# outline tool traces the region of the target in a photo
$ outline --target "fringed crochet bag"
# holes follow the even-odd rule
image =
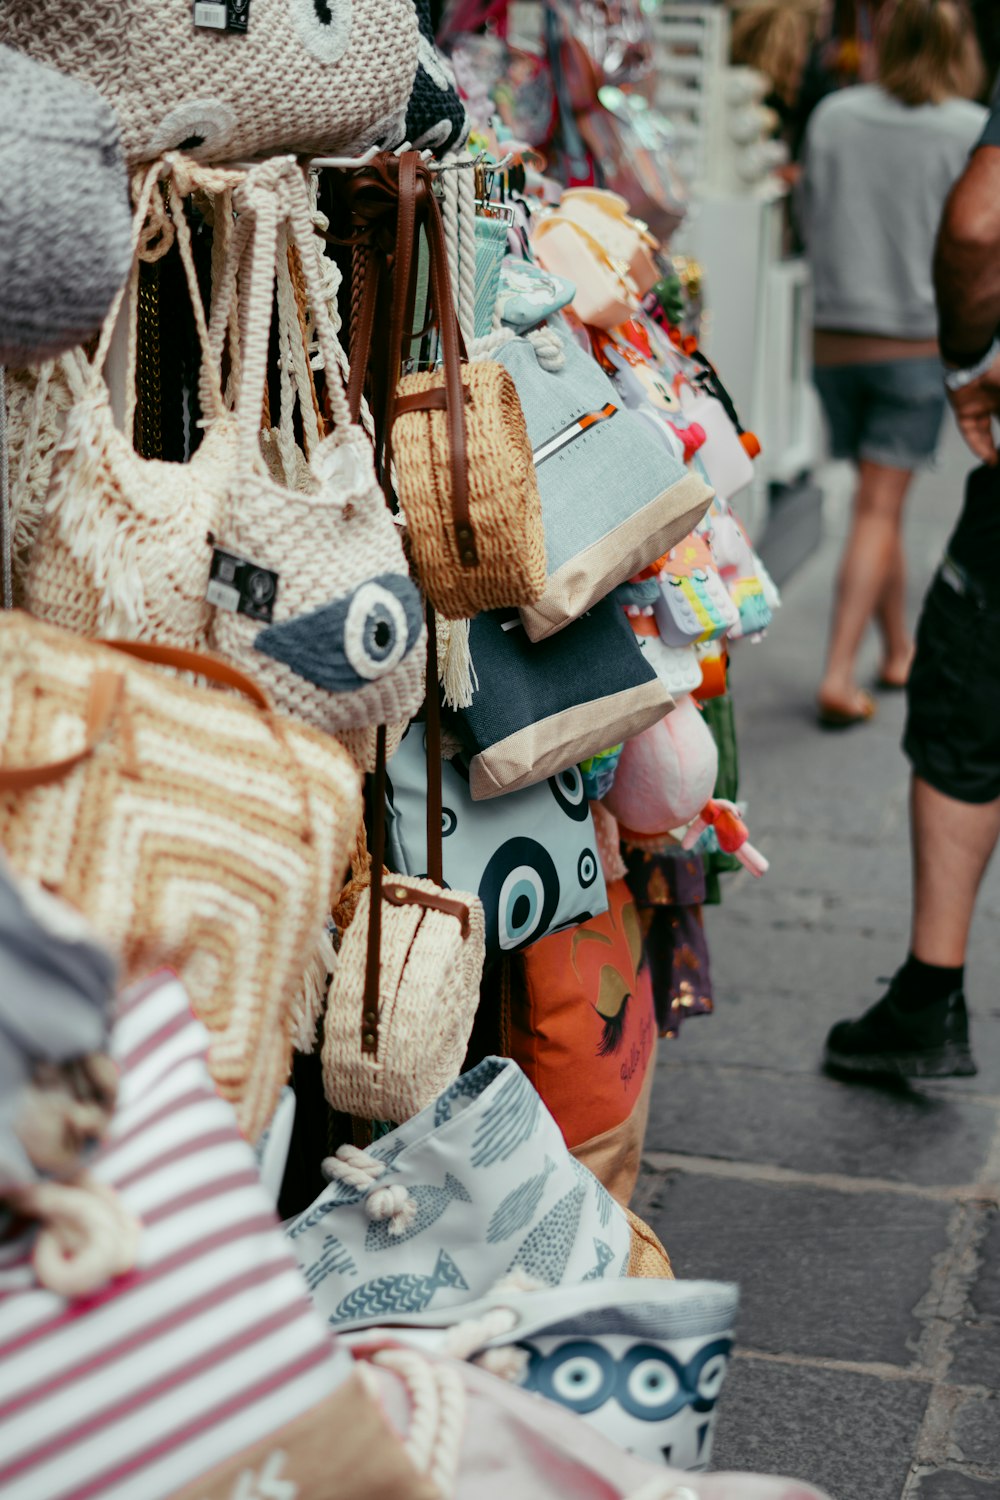
[[[416,79],[420,38],[413,0],[251,0],[173,0],[167,5],[150,5],[144,0],[78,0],[68,8],[63,0],[5,0],[0,7],[0,40],[95,85],[117,109],[129,162],[144,163],[177,148],[210,162],[255,158],[283,150],[315,154],[333,151],[351,154],[377,144],[396,146],[405,139],[407,110]]]
[[[442,804],[440,712],[434,627],[431,621],[427,686],[427,813],[428,879],[384,872],[386,771],[384,727],[379,729],[372,813],[371,884],[362,894],[341,947],[325,1013],[322,1061],[325,1093],[333,1108],[364,1120],[403,1122],[427,1106],[458,1076],[465,1057],[478,1004],[485,954],[485,918],[482,904],[476,895],[444,888],[442,873]]]
[[[223,349],[239,275],[242,368],[237,404],[237,457],[228,506],[208,545],[211,567],[210,597],[217,606],[207,634],[210,645],[259,679],[282,708],[331,733],[408,720],[422,703],[427,641],[419,593],[409,575],[400,535],[376,480],[371,442],[351,415],[340,375],[340,351],[326,301],[304,174],[293,158],[280,158],[250,170],[233,195],[239,218],[210,324],[211,380]],[[290,243],[297,249],[325,374],[325,395],[335,427],[313,450],[301,486],[292,488],[273,479],[262,457],[259,438],[275,280]]]
[[[209,346],[183,198],[196,189],[219,191],[234,184],[234,175],[209,173],[176,158],[152,168],[140,181],[133,224],[133,293],[141,258],[163,254],[177,238],[203,356],[202,405],[206,427],[205,437],[187,465],[142,458],[134,448],[136,325],[130,317],[124,432],[117,428],[103,371],[125,294],[123,289],[111,310],[91,362],[67,357],[59,370],[75,394],[54,456],[43,518],[30,548],[23,603],[32,614],[80,634],[152,639],[187,650],[205,645],[212,608],[206,597],[210,550],[205,539],[223,517],[236,460],[236,425],[224,401]],[[171,189],[172,211],[168,216],[160,186],[165,177]]]
[[[337,742],[275,714],[267,697],[251,680],[217,659],[142,643],[109,645],[81,640],[15,611],[0,614],[0,842],[16,872],[40,882],[81,911],[120,960],[123,981],[137,980],[163,966],[181,977],[197,1013],[212,1034],[211,1069],[221,1093],[235,1104],[242,1130],[253,1139],[268,1122],[289,1069],[294,1039],[311,1038],[333,960],[324,928],[361,814],[360,777]],[[237,692],[214,692],[154,669],[156,664],[181,669]]]

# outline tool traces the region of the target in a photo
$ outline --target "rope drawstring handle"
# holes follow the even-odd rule
[[[372,1355],[372,1363],[396,1374],[405,1384],[411,1403],[410,1428],[403,1442],[408,1456],[418,1472],[428,1478],[446,1500],[455,1493],[467,1412],[467,1398],[459,1370],[448,1364],[432,1362],[416,1351],[397,1349],[382,1349]]]

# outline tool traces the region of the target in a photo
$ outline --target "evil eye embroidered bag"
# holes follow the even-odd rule
[[[573,926],[607,910],[607,896],[593,821],[581,773],[575,765],[535,786],[486,803],[472,801],[468,771],[460,758],[442,763],[442,820],[443,874],[446,885],[476,892],[485,910],[487,959],[524,948],[551,933]],[[414,723],[388,765],[389,861],[393,868],[410,875],[424,875],[427,871],[425,730]]]
[[[471,622],[469,644],[477,681],[469,706],[458,711],[459,728],[469,753],[470,790],[473,800],[484,800],[542,782],[626,740],[658,721],[671,708],[671,697],[642,652],[623,610],[611,600],[602,600],[568,628],[535,645],[529,639],[518,613],[498,611],[480,615]]]
[[[516,1062],[491,1056],[455,1081],[433,1104],[362,1152],[345,1145],[323,1165],[332,1181],[308,1210],[285,1225],[289,1240],[317,1307],[333,1327],[350,1328],[392,1323],[395,1317],[460,1306],[487,1293],[500,1279],[517,1270],[549,1286],[628,1275],[632,1233],[626,1215],[589,1171],[569,1155],[558,1126]]]
[[[209,644],[263,682],[279,706],[330,733],[405,720],[415,712],[423,698],[427,640],[419,594],[408,573],[400,537],[376,480],[372,448],[362,428],[352,420],[341,380],[338,348],[322,285],[318,243],[312,227],[304,174],[292,158],[282,158],[252,169],[233,195],[240,217],[213,310],[209,336],[214,360],[220,358],[241,266],[239,298],[243,310],[242,373],[237,401],[238,455],[226,512],[206,548],[205,567],[212,572],[208,595],[217,606],[209,628]],[[261,455],[258,432],[266,380],[268,339],[276,271],[287,251],[286,235],[298,250],[322,358],[334,428],[311,453],[305,487],[290,489],[271,478]]]
[[[523,408],[534,456],[545,534],[547,577],[543,594],[534,604],[520,606],[530,640],[540,641],[564,628],[617,586],[641,571],[686,536],[704,515],[713,494],[699,475],[686,469],[624,404],[598,364],[569,337],[561,337],[564,359],[560,368],[543,368],[530,341],[517,338],[500,348],[495,356],[511,373]]]
[[[377,143],[396,146],[406,138],[408,106],[415,82],[420,35],[413,0],[202,0],[175,0],[153,7],[144,0],[82,0],[68,7],[63,0],[5,0],[0,9],[0,40],[96,85],[117,109],[129,162],[147,162],[177,148],[209,162],[247,160],[284,150],[307,154],[354,153]]]

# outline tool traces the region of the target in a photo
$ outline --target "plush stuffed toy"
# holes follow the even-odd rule
[[[605,802],[621,826],[623,838],[629,841],[632,833],[648,837],[684,827],[699,814],[713,794],[718,770],[718,754],[715,742],[691,696],[680,697],[673,711],[662,720],[625,744],[612,790]]]

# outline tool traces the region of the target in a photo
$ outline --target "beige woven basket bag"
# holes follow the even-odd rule
[[[218,659],[143,643],[87,642],[13,610],[0,613],[0,842],[15,870],[43,884],[81,911],[120,960],[123,983],[139,980],[161,966],[175,969],[212,1037],[210,1067],[221,1092],[236,1105],[240,1126],[251,1140],[264,1129],[289,1070],[294,1039],[310,1035],[322,1000],[331,956],[324,926],[346,867],[361,811],[360,776],[337,742],[275,714],[266,695],[249,679]],[[158,669],[157,664],[183,669],[236,692],[215,692]]]
[[[478,896],[443,888],[440,713],[434,628],[431,620],[427,704],[428,838],[429,879],[385,873],[385,729],[379,729],[372,813],[371,885],[362,893],[342,943],[325,1013],[322,1063],[325,1093],[333,1108],[363,1120],[404,1122],[429,1104],[460,1074],[476,1014],[485,957],[485,916]]]
[[[397,157],[384,154],[336,184],[354,229],[362,291],[351,352],[354,409],[367,373],[374,331],[388,346],[388,389],[375,392],[375,408],[384,418],[386,482],[395,467],[395,488],[406,522],[409,551],[423,592],[442,617],[461,621],[485,609],[535,603],[545,587],[546,559],[541,503],[527,428],[514,382],[502,366],[489,360],[468,362],[455,308],[444,227],[427,164],[413,151]],[[408,318],[415,298],[416,246],[421,230],[425,233],[430,269],[434,321],[439,332],[444,365],[438,370],[395,377],[413,342]],[[384,219],[395,225],[391,279],[385,276]]]

